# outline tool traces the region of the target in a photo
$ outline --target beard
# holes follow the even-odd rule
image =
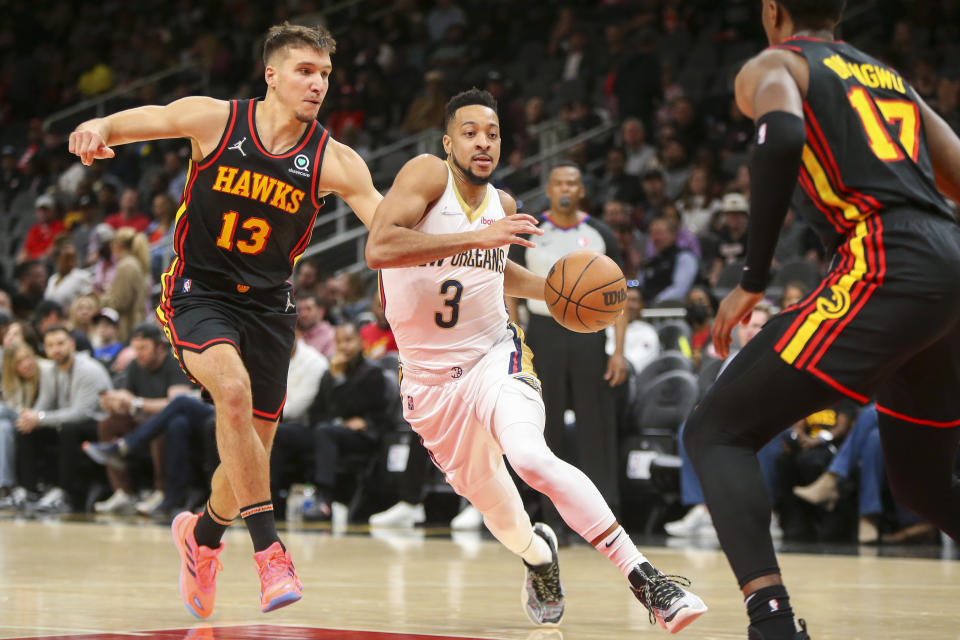
[[[454,153],[451,150],[450,157],[452,162],[457,168],[461,170],[468,181],[475,185],[480,186],[487,184],[490,180],[489,176],[485,178],[477,175],[469,167],[465,167],[459,163]]]

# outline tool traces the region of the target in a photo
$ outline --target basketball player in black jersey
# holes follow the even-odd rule
[[[268,474],[269,452],[285,397],[287,372],[297,315],[289,278],[295,261],[307,246],[324,194],[337,193],[368,227],[381,198],[373,186],[368,167],[353,150],[331,139],[315,119],[328,87],[335,41],[325,29],[286,25],[271,27],[263,46],[267,94],[262,100],[223,101],[205,97],[186,97],[165,106],[142,106],[81,124],[70,136],[69,147],[87,166],[95,159],[115,157],[111,145],[147,140],[184,137],[191,139],[192,155],[189,177],[175,222],[174,243],[176,258],[162,278],[163,296],[157,314],[185,371],[210,392],[216,407],[218,447],[222,463],[213,476],[211,496],[201,517],[184,511],[173,522],[174,537],[181,559],[180,591],[189,611],[200,618],[212,613],[222,534],[238,513],[244,519],[251,535],[261,581],[261,609],[266,612],[300,599],[302,586],[275,529]]]
[[[834,257],[828,275],[809,297],[777,316],[738,354],[688,420],[685,439],[721,543],[746,599],[750,640],[808,639],[804,623],[798,632],[769,535],[770,507],[755,451],[793,422],[846,396],[862,402],[876,398],[888,477],[896,500],[960,540],[960,486],[951,474],[960,434],[960,230],[939,190],[960,203],[960,140],[895,71],[833,36],[844,7],[844,0],[763,0],[763,24],[772,47],[746,63],[736,79],[736,96],[740,109],[756,121],[757,131],[751,166],[752,201],[746,263],[741,283],[722,303],[711,331],[720,356],[728,355],[731,329],[762,299],[778,231],[797,187],[793,205],[816,228]]]

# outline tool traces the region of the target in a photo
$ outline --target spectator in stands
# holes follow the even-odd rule
[[[656,163],[656,151],[654,147],[646,143],[646,129],[641,120],[634,117],[629,117],[624,120],[621,126],[622,145],[626,155],[625,172],[630,175],[641,177]]]
[[[20,320],[29,319],[39,303],[43,300],[48,274],[45,264],[38,260],[30,260],[18,264],[14,271],[14,276],[17,282],[17,288],[12,297],[12,309],[15,317]]]
[[[635,210],[635,222],[640,229],[645,230],[652,220],[660,215],[662,208],[671,202],[666,193],[665,186],[665,178],[662,169],[657,167],[646,170],[642,178],[642,185],[644,192],[644,204]]]
[[[33,348],[23,341],[17,340],[4,347],[2,361],[2,402],[0,402],[0,499],[8,498],[18,479],[16,472],[16,430],[15,425],[21,410],[33,407],[37,398],[42,368],[46,371],[45,375],[50,375],[53,365],[50,361],[38,358]],[[37,487],[34,482],[27,488],[36,493]],[[29,477],[18,482],[21,486],[29,482]],[[15,506],[10,502],[6,502],[7,506]]]
[[[90,342],[93,347],[99,346],[94,337],[94,319],[100,309],[99,299],[93,294],[86,294],[76,298],[70,308],[68,326],[73,330],[83,334]]]
[[[177,207],[176,201],[167,193],[157,193],[152,200],[154,220],[147,230],[147,238],[150,245],[151,266],[150,273],[153,282],[159,282],[162,272],[167,269],[172,259],[173,253],[173,225]]]
[[[314,461],[311,479],[317,489],[317,501],[302,514],[307,521],[329,521],[339,457],[344,454],[371,455],[376,451],[382,432],[389,425],[385,415],[387,404],[384,373],[363,357],[363,344],[356,325],[348,322],[337,326],[335,351],[329,362],[330,368],[323,374],[316,397],[308,412],[311,429],[290,425],[278,430],[278,440],[274,448],[275,488],[279,472],[283,466],[312,452]]]
[[[308,411],[316,397],[323,374],[329,369],[329,362],[326,357],[302,339],[302,331],[297,327],[296,336],[288,370],[287,396],[283,409],[283,421],[304,425],[308,423]]]
[[[679,139],[669,138],[662,143],[660,154],[664,170],[665,186],[666,197],[672,202],[679,198],[688,179],[690,171],[689,152]]]
[[[809,292],[809,287],[804,283],[798,280],[787,283],[784,287],[780,301],[780,306],[781,310],[786,309],[800,302]]]
[[[57,302],[64,308],[69,308],[75,299],[92,291],[92,276],[89,271],[78,267],[77,262],[77,251],[74,245],[63,236],[58,243],[59,247],[56,252],[56,270],[48,279],[44,298]]]
[[[294,290],[297,298],[310,295],[316,295],[321,285],[321,280],[319,276],[320,269],[317,263],[309,258],[298,260],[297,267],[294,278]]]
[[[92,254],[88,256],[88,263],[93,265],[94,278],[93,282],[94,292],[99,295],[103,295],[109,288],[115,275],[117,262],[112,252],[112,244],[116,231],[106,223],[100,223],[94,229],[90,242]]]
[[[78,197],[76,205],[79,214],[79,218],[70,229],[70,235],[71,241],[76,250],[78,258],[78,264],[82,267],[90,266],[89,258],[91,242],[91,237],[97,224],[101,221],[102,213],[94,196],[88,193],[84,193]]]
[[[36,222],[29,228],[17,257],[17,262],[21,263],[30,260],[45,260],[51,257],[54,247],[54,240],[65,231],[63,224],[58,215],[57,204],[53,196],[49,194],[42,194],[35,200],[35,208]]]
[[[431,70],[424,75],[424,85],[422,90],[409,105],[400,127],[404,134],[410,135],[433,128],[439,127],[442,120],[447,97],[443,87],[444,79],[443,71]]]
[[[138,210],[138,203],[139,195],[136,189],[130,188],[126,188],[123,192],[120,198],[119,205],[119,211],[111,215],[107,216],[105,222],[115,230],[119,230],[126,227],[132,227],[135,231],[142,232],[146,230],[150,223],[150,218]]]
[[[691,327],[691,337],[690,341],[691,355],[695,370],[699,370],[704,357],[711,357],[710,343],[712,322],[718,307],[718,302],[708,287],[697,285],[692,287],[686,298],[685,308],[687,312],[686,321]]]
[[[710,271],[708,277],[712,286],[716,286],[720,273],[725,266],[733,264],[746,257],[747,228],[749,205],[747,198],[741,193],[727,193],[723,198],[721,208],[723,215],[723,226],[721,230],[716,236],[710,253],[704,252],[704,259],[708,261]]]
[[[676,205],[681,215],[683,228],[696,236],[700,236],[708,232],[712,220],[721,208],[721,203],[713,195],[713,186],[711,182],[710,171],[706,166],[698,165],[691,169],[690,174]]]
[[[92,353],[92,346],[87,336],[81,331],[70,328],[68,315],[60,304],[52,300],[44,300],[39,303],[34,313],[33,323],[39,335],[44,335],[49,328],[57,326],[65,326],[75,342],[77,350],[88,353]]]
[[[678,537],[688,537],[709,534],[715,534],[709,512],[704,503],[702,488],[683,445],[683,436],[684,424],[677,432],[679,454],[682,458],[681,481],[682,505],[692,507],[682,519],[665,524],[664,528],[668,535]],[[738,324],[734,332],[734,342],[729,355],[718,369],[711,369],[710,374],[712,379],[701,382],[701,386],[705,389],[712,385],[719,373],[732,361],[738,351],[757,335],[772,314],[770,307],[762,303],[754,308],[748,324]],[[777,456],[783,451],[779,438],[775,438],[758,452],[758,458],[772,499],[777,484],[776,469]],[[775,522],[771,528],[779,533],[779,524]],[[705,368],[701,375],[708,375]]]
[[[643,309],[643,299],[641,290],[635,281],[628,281],[627,292],[627,298],[625,307],[628,321],[624,343],[624,355],[633,368],[633,371],[639,373],[648,364],[659,356],[661,347],[656,329],[650,324],[642,319]],[[615,346],[613,328],[609,326],[606,330],[606,351],[608,355],[612,354]]]
[[[118,231],[111,243],[111,253],[116,263],[116,267],[114,277],[103,298],[103,304],[116,310],[119,315],[119,338],[124,341],[128,340],[134,327],[142,322],[145,316],[146,303],[149,293],[148,277],[150,265],[149,247],[145,235],[125,226]]]
[[[692,233],[682,225],[682,217],[678,208],[674,205],[668,203],[662,207],[660,217],[668,221],[677,228],[677,233],[676,244],[679,249],[691,251],[698,259],[701,257],[701,251],[700,242],[697,236]],[[648,241],[646,248],[646,255],[652,255],[656,252],[651,242]]]
[[[363,344],[364,357],[371,360],[375,360],[387,354],[398,354],[398,348],[394,335],[384,313],[381,299],[379,295],[374,295],[370,301],[370,311],[375,316],[375,321],[364,324],[360,329],[360,333]]]
[[[16,148],[11,145],[4,145],[0,151],[0,209],[5,211],[9,210],[14,198],[25,187],[25,181],[23,176],[17,165]]]
[[[105,307],[94,317],[94,325],[98,346],[93,351],[93,357],[110,370],[120,351],[125,347],[124,343],[119,337],[119,315],[113,308]]]
[[[649,224],[648,237],[656,253],[649,258],[643,272],[643,299],[658,302],[664,300],[684,300],[696,278],[698,269],[698,258],[689,250],[677,247],[677,223],[660,216]]]
[[[639,204],[643,199],[643,191],[641,183],[638,177],[625,173],[625,166],[626,156],[622,149],[612,147],[607,152],[604,172],[599,176],[596,197],[601,202],[606,202],[610,200],[617,200],[633,205]]]
[[[811,510],[808,505],[798,499],[793,492],[794,487],[808,484],[826,471],[837,450],[849,431],[857,412],[857,407],[850,400],[843,400],[834,406],[812,414],[794,424],[789,431],[788,437],[782,439],[782,450],[777,459],[777,484],[774,494],[785,539],[821,539],[819,518]]]
[[[436,43],[442,40],[450,27],[454,25],[466,26],[467,18],[463,10],[451,0],[436,0],[433,7],[428,13],[426,19],[430,40]]]
[[[871,544],[880,541],[880,523],[884,512],[883,497],[886,480],[876,406],[871,403],[862,409],[849,434],[843,441],[827,470],[809,485],[793,487],[793,494],[808,503],[822,507],[828,511],[832,511],[841,497],[841,485],[851,481],[855,471],[859,470],[858,505],[859,518],[858,539],[859,544]],[[937,531],[930,523],[920,520],[916,515],[897,505],[897,516],[902,529],[893,534],[883,536],[883,542],[901,543],[914,540],[935,539]]]
[[[56,485],[50,488],[34,506],[39,510],[63,511],[83,508],[86,496],[87,482],[81,475],[80,463],[82,458],[80,442],[95,438],[98,419],[102,417],[99,407],[100,394],[111,389],[112,383],[106,370],[88,354],[76,351],[76,345],[68,330],[61,325],[47,329],[43,337],[44,350],[55,366],[49,376],[41,376],[39,393],[35,405],[21,410],[16,424],[18,431],[17,444],[18,476],[25,486],[37,485],[36,468],[45,464],[40,458],[39,448],[49,444],[51,432],[58,436]]]
[[[192,387],[176,360],[159,327],[151,323],[138,325],[133,331],[130,342],[136,357],[124,370],[123,380],[117,388],[102,394],[99,405],[109,414],[98,423],[98,442],[109,442],[128,434],[147,419],[163,410],[173,398],[190,392]],[[108,466],[107,474],[113,493],[108,499],[94,504],[94,511],[102,513],[118,513],[131,511],[135,508],[139,511],[150,512],[163,501],[165,482],[164,471],[163,438],[151,440],[150,446],[153,469],[153,491],[142,502],[136,503],[132,480],[127,471]]]
[[[327,305],[318,295],[308,294],[297,298],[297,326],[301,332],[301,339],[326,357],[332,357],[334,352],[335,333],[333,325],[325,320]]]
[[[633,223],[632,208],[620,201],[611,200],[604,203],[602,219],[610,228],[614,234],[623,259],[623,272],[628,279],[636,279],[644,259],[644,236]]]

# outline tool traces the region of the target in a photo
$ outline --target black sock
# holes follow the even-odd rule
[[[253,542],[255,552],[263,551],[275,542],[279,542],[279,538],[276,530],[273,507],[271,501],[267,501],[240,508],[240,516],[245,521]]]
[[[226,530],[229,525],[229,521],[217,514],[211,507],[208,501],[202,514],[196,525],[194,532],[195,539],[198,545],[216,549],[219,545]]]
[[[796,626],[794,622],[794,615],[790,605],[788,593],[783,585],[775,585],[759,589],[747,598],[745,602],[751,626],[759,632],[764,640],[793,640],[796,634]]]

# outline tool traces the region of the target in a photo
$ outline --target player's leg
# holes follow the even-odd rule
[[[486,527],[509,550],[522,558],[526,569],[524,585],[521,594],[524,610],[530,620],[536,624],[559,624],[563,616],[565,603],[563,590],[560,582],[556,535],[552,529],[543,523],[531,524],[516,486],[501,459],[497,461],[494,473],[482,482],[460,491],[483,516]]]
[[[618,522],[597,488],[583,472],[553,454],[547,445],[542,432],[544,416],[543,403],[534,389],[520,380],[511,379],[503,382],[492,416],[493,430],[511,466],[525,482],[548,497],[568,525],[615,564],[628,580],[635,593],[661,624],[673,632],[683,628],[707,609],[699,598],[683,590],[678,582],[659,573],[640,552]]]
[[[957,391],[960,387],[960,322],[946,336],[915,356],[897,371],[891,379],[882,386],[877,395],[877,410],[887,476],[894,496],[900,504],[930,521],[953,538],[960,541],[960,483],[953,473],[960,436],[960,403],[957,399]]]
[[[795,631],[792,611],[781,579],[770,533],[771,503],[756,452],[771,439],[798,420],[839,400],[843,395],[814,378],[787,365],[772,348],[782,329],[780,325],[791,318],[782,316],[773,320],[735,357],[688,419],[685,427],[684,444],[700,480],[717,535],[745,597],[752,624],[761,638],[793,638]]]

